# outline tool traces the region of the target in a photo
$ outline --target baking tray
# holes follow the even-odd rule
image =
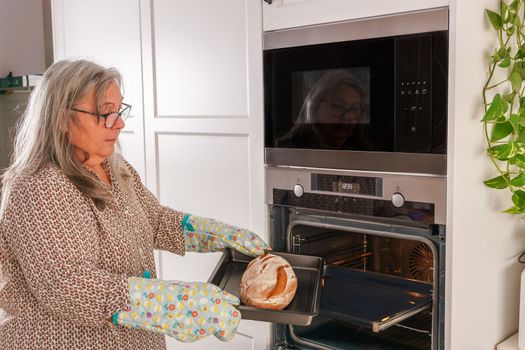
[[[300,255],[272,251],[271,253],[282,257],[288,261],[292,267],[298,279],[298,287],[293,300],[284,310],[271,310],[258,308],[241,304],[238,308],[241,312],[243,319],[271,322],[303,326],[308,326],[319,311],[321,291],[321,284],[323,261],[321,257]],[[254,258],[228,248],[224,252],[208,281],[233,294],[240,298],[240,284],[242,276],[248,264]]]
[[[410,317],[431,307],[432,301],[432,284],[373,272],[356,270],[348,268],[335,266],[324,266],[324,285],[321,302],[321,313],[332,318],[371,328],[375,332],[380,332]]]

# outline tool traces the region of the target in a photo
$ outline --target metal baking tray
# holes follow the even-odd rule
[[[326,316],[370,328],[375,332],[380,332],[410,317],[431,307],[432,301],[432,284],[373,272],[356,270],[337,266],[324,266],[324,285],[321,303],[321,313]]]
[[[293,300],[284,310],[270,310],[248,306],[241,304],[238,308],[241,312],[243,319],[271,322],[303,326],[308,326],[319,311],[321,291],[321,282],[323,267],[323,261],[321,257],[292,254],[272,251],[271,253],[282,257],[288,261],[292,267],[298,279],[298,288]],[[233,294],[240,298],[240,284],[242,276],[248,264],[253,258],[231,249],[227,248],[224,252],[208,281]]]

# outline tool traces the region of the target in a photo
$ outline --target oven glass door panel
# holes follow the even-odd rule
[[[326,216],[319,213],[300,212],[294,209],[274,206],[272,213],[272,225],[275,232],[282,231],[274,237],[272,244],[275,249],[281,249],[296,253],[321,256],[326,261],[320,314],[309,327],[285,326],[274,326],[275,343],[283,345],[292,344],[302,349],[359,349],[363,348],[384,349],[439,349],[440,317],[438,312],[440,272],[444,267],[440,265],[440,238],[419,227],[405,226]]]

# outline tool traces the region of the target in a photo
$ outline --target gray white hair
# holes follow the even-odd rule
[[[63,60],[55,63],[46,70],[39,85],[32,91],[28,104],[17,125],[13,153],[11,157],[11,163],[2,176],[2,196],[0,204],[0,216],[5,209],[14,182],[22,173],[35,174],[46,164],[53,163],[75,184],[80,191],[92,199],[99,209],[113,199],[111,194],[107,191],[94,174],[87,169],[73,154],[73,148],[67,136],[69,119],[76,120],[76,112],[70,110],[90,89],[95,88],[97,106],[101,104],[110,85],[115,84],[122,89],[122,79],[120,74],[115,68],[106,68],[92,62],[84,60]],[[126,170],[121,156],[116,152],[108,158],[113,174],[118,182],[128,191],[126,178],[129,176]]]

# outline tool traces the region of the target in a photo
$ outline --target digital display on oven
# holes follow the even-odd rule
[[[311,182],[312,190],[317,191],[366,195],[375,196],[382,196],[382,178],[376,177],[347,176],[343,176],[327,174],[311,174]]]
[[[337,189],[337,192],[346,193],[350,193],[359,194],[360,186],[360,184],[356,182],[345,182],[340,180],[335,183],[334,184]]]

